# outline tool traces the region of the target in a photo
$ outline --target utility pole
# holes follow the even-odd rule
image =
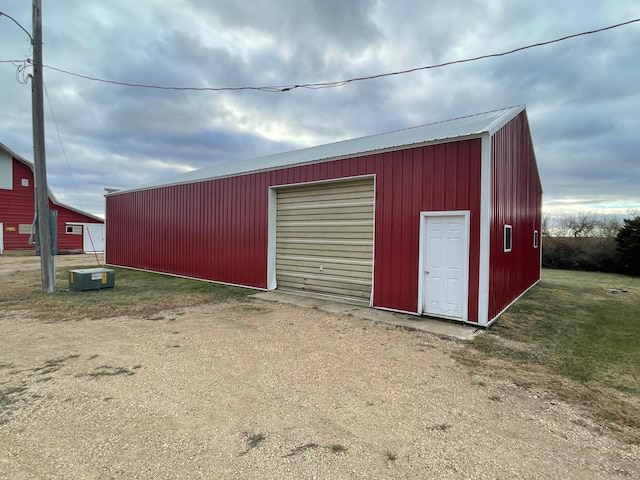
[[[38,221],[38,231],[40,246],[42,293],[55,293],[55,262],[52,253],[51,221],[49,206],[46,166],[43,95],[42,48],[42,17],[41,0],[33,0],[32,20],[33,26],[32,30],[33,62],[32,95],[32,113],[35,173],[36,203],[36,209]]]

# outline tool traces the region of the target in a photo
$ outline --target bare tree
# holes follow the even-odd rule
[[[574,237],[574,238],[591,236],[596,228],[597,222],[595,215],[584,212],[576,212],[572,213],[567,213],[558,219],[558,227],[561,234],[558,236],[569,237]]]
[[[616,237],[622,225],[622,223],[619,217],[615,215],[609,215],[603,214],[596,217],[596,228],[594,232],[594,236],[611,239]]]
[[[551,234],[550,226],[551,224],[551,218],[550,214],[544,213],[546,214],[542,214],[541,221],[541,232],[542,236],[550,236]]]

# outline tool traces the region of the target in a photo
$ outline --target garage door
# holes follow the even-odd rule
[[[281,188],[277,193],[276,248],[276,277],[278,288],[301,290],[318,294],[336,296],[369,304],[372,287],[373,255],[374,190],[373,177],[364,179]]]

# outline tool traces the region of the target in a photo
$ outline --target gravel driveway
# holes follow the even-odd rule
[[[353,318],[336,316],[310,309],[250,300],[240,303],[217,304],[164,312],[150,319],[130,318],[80,319],[51,323],[30,318],[26,311],[0,311],[0,479],[60,478],[169,479],[219,478],[330,479],[348,478],[488,479],[543,478],[583,479],[640,478],[640,448],[606,436],[575,407],[554,400],[548,395],[473,374],[450,356],[463,344]]]

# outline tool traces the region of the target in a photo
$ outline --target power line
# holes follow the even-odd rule
[[[33,42],[33,38],[29,32],[17,21],[12,17],[9,15],[5,13],[0,11],[0,16],[4,16],[8,18],[14,22],[17,26],[27,34],[28,35],[32,43]]]
[[[44,65],[43,66],[63,73],[94,81],[132,87],[168,90],[215,91],[225,91],[254,90],[278,93],[300,88],[312,89],[333,88],[355,82],[393,76],[401,75],[419,71],[433,69],[456,64],[467,63],[484,59],[509,55],[521,51],[564,41],[574,38],[593,34],[617,28],[634,23],[640,22],[640,18],[635,19],[598,29],[570,35],[547,41],[516,48],[505,52],[484,55],[466,59],[451,61],[433,65],[412,68],[404,70],[354,78],[331,82],[312,83],[256,87],[252,86],[234,87],[180,87],[137,84],[108,80],[86,76]]]
[[[43,86],[45,94],[55,126],[61,149],[71,181],[80,208],[84,210],[80,196],[74,180],[64,146],[56,116],[54,112],[52,104],[45,84],[43,81]],[[88,229],[87,232],[98,266],[102,266],[98,257],[93,240],[90,229]]]
[[[122,86],[166,90],[191,91],[225,91],[248,90],[254,90],[270,92],[282,92],[284,86],[268,86],[254,87],[250,86],[232,87],[188,87],[166,86],[132,83],[104,79],[76,73],[48,65],[43,65],[43,67],[68,75],[93,81]]]
[[[405,70],[368,76],[359,77],[335,82],[317,83],[312,83],[292,86],[290,89],[297,88],[329,88],[343,85],[354,82],[392,76],[399,75],[425,70],[439,68],[446,66],[457,64],[467,63],[484,59],[504,56],[529,49],[552,44],[560,42],[577,37],[589,35],[613,29],[634,23],[640,22],[640,18],[594,30],[569,35],[551,40],[528,45],[500,53],[488,54],[461,60],[450,61],[438,64],[413,68]]]
[[[166,86],[125,82],[106,79],[77,73],[48,65],[42,67],[68,75],[92,81],[122,86],[151,89],[181,91],[244,91],[248,90],[281,93],[300,88],[311,89],[333,88],[356,82],[400,75],[421,71],[439,68],[456,64],[463,64],[490,58],[505,56],[526,50],[556,43],[579,37],[598,33],[635,23],[640,22],[640,17],[631,20],[601,28],[569,35],[547,41],[527,45],[503,52],[483,55],[465,59],[450,61],[433,65],[423,66],[397,71],[358,77],[338,81],[326,82],[264,86],[214,87],[190,87]],[[0,62],[6,63],[13,62],[5,60]]]

